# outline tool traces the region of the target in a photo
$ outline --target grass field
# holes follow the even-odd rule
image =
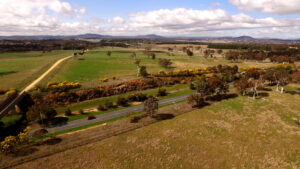
[[[133,131],[59,153],[21,165],[15,168],[39,168],[42,164],[44,168],[153,168],[300,168],[300,136],[299,127],[292,119],[299,116],[300,85],[289,85],[287,89],[289,93],[282,94],[274,91],[265,91],[266,96],[256,100],[246,97],[237,97],[232,99],[224,100],[194,111],[181,115],[169,120],[162,121],[146,127]],[[84,133],[89,131],[85,131],[75,134],[84,139]],[[99,132],[95,128],[94,132]]]
[[[218,64],[237,65],[241,67],[248,67],[252,66],[259,67],[269,67],[275,64],[271,63],[266,63],[251,61],[247,62],[235,63],[225,60],[221,57],[214,59],[205,59],[200,51],[195,52],[195,56],[191,57],[187,56],[181,52],[174,52],[175,56],[169,56],[165,53],[156,53],[156,60],[153,60],[144,55],[140,48],[140,50],[131,48],[127,49],[121,48],[97,48],[90,51],[83,56],[82,59],[73,59],[66,61],[66,63],[62,65],[44,80],[42,84],[46,85],[45,84],[50,81],[78,81],[82,83],[84,87],[91,87],[96,86],[101,84],[100,81],[101,78],[111,78],[115,76],[119,78],[119,80],[125,80],[132,79],[136,78],[137,71],[137,67],[134,63],[135,59],[130,57],[133,51],[136,51],[137,55],[137,59],[141,59],[141,65],[146,66],[149,73],[156,73],[161,70],[166,70],[158,64],[158,58],[164,58],[171,59],[173,63],[173,67],[176,69],[191,68],[213,66],[217,66]],[[165,48],[156,48],[152,50],[167,52]],[[106,53],[108,50],[112,50],[112,55],[108,57]]]
[[[49,53],[35,52],[31,52],[9,53],[1,53],[0,56],[0,88],[6,89],[13,88],[21,89],[32,81],[45,71],[57,60],[64,57],[71,55],[73,51],[54,51]]]
[[[70,59],[61,64],[44,79],[41,83],[43,85],[50,81],[77,81],[82,83],[83,87],[93,87],[101,84],[99,79],[116,77],[121,81],[132,79],[136,78],[137,68],[134,63],[135,59],[130,57],[134,50],[137,54],[137,58],[142,60],[141,65],[146,66],[149,73],[156,73],[161,70],[166,70],[158,64],[158,58],[167,58],[172,60],[173,64],[172,66],[176,69],[201,67],[214,66],[219,64],[236,65],[240,67],[248,67],[252,66],[259,67],[269,67],[275,64],[272,63],[251,61],[235,63],[223,59],[222,55],[216,54],[217,58],[215,59],[205,59],[203,56],[204,47],[200,50],[194,50],[195,56],[189,57],[184,53],[177,50],[173,52],[174,56],[170,56],[162,52],[167,52],[166,45],[158,45],[153,47],[153,51],[161,51],[156,53],[156,60],[153,60],[142,53],[143,49],[127,48],[112,48],[110,47],[96,48],[87,52],[84,56],[80,56],[76,59]],[[58,59],[72,54],[72,51],[55,51],[48,53],[37,52],[5,53],[0,54],[0,79],[2,82],[0,88],[16,88],[21,89],[36,78],[50,67]],[[108,50],[112,51],[112,55],[108,57],[106,53]],[[112,83],[113,81],[108,82]]]

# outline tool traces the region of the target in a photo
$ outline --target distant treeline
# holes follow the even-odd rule
[[[221,44],[210,44],[209,43],[208,48],[217,49],[231,49],[231,50],[235,49],[250,50],[250,49],[259,50],[271,51],[272,49],[271,45],[261,45],[245,44],[228,44],[222,43],[224,44],[219,43]]]
[[[1,40],[0,43],[0,52],[19,52],[34,51],[38,51],[49,52],[53,50],[82,50],[89,49],[97,47],[105,46],[124,47],[128,47],[129,45],[125,43],[115,42],[104,41],[98,42],[92,42],[80,40],[62,39],[64,40]]]
[[[280,44],[229,44],[221,43],[217,43],[215,44],[208,44],[208,48],[217,49],[221,49],[238,50],[255,50],[272,51],[290,51],[294,53],[299,53],[300,51],[300,46],[298,45]]]
[[[36,51],[40,51],[49,52],[53,50],[81,50],[89,48],[96,47],[102,45],[99,43],[94,43],[86,41],[76,40],[4,40],[0,41],[0,52],[17,52]]]
[[[181,41],[172,41],[168,42],[158,42],[155,44],[183,44],[198,45],[207,45],[207,43],[203,42],[195,42]]]

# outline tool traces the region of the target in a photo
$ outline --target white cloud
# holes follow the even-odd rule
[[[54,30],[59,31],[58,27],[64,22],[59,18],[67,17],[69,18],[74,16],[74,14],[79,13],[83,13],[86,11],[83,9],[73,9],[71,5],[67,2],[59,0],[0,0],[0,35],[15,34],[37,34],[42,32],[45,34],[49,33],[47,31],[53,32]]]
[[[264,36],[267,31],[272,32],[277,36],[283,36],[287,37],[291,35],[295,35],[295,32],[300,32],[300,18],[294,19],[282,19],[270,17],[264,18],[255,18],[242,13],[234,15],[228,14],[225,10],[219,9],[198,10],[181,8],[156,10],[147,12],[142,12],[129,14],[127,19],[117,16],[110,19],[103,19],[99,17],[92,17],[89,19],[85,17],[86,9],[81,7],[76,8],[63,0],[0,0],[0,35],[58,35],[62,34],[67,35],[89,33],[93,33],[119,35],[157,34],[164,35],[187,36],[223,36],[245,34],[249,31],[249,35]],[[67,19],[75,15],[71,21]]]
[[[298,19],[289,20],[285,19],[263,18],[257,19],[244,14],[230,15],[225,11],[220,9],[212,10],[196,10],[180,8],[170,10],[160,10],[148,12],[131,14],[129,22],[128,27],[138,29],[151,29],[155,30],[159,28],[159,30],[163,30],[166,32],[170,32],[195,31],[227,30],[254,28],[275,27],[289,26],[300,25],[300,23],[297,23]]]
[[[230,0],[231,3],[239,8],[239,9],[247,11],[253,11],[255,10],[266,13],[286,14],[293,14],[300,13],[300,0]]]
[[[108,23],[115,24],[122,24],[126,21],[121,17],[117,16],[112,19],[110,19],[109,18]]]

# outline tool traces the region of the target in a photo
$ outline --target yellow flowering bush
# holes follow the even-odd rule
[[[13,136],[9,136],[5,138],[5,140],[0,143],[0,146],[1,152],[5,153],[9,153],[13,151],[17,144],[18,143],[17,138],[18,137]]]
[[[17,90],[15,89],[11,89],[5,93],[5,96],[9,96],[15,93],[17,93]]]
[[[99,80],[102,82],[108,82],[110,80],[107,78],[103,78]]]
[[[16,136],[9,136],[4,139],[5,140],[0,143],[0,151],[3,153],[9,153],[13,152],[16,146],[27,142],[28,140],[28,131],[30,131],[26,128],[23,132],[21,132]]]
[[[186,80],[182,80],[181,79],[180,84],[186,84],[187,83]]]
[[[62,82],[48,82],[47,87],[49,90],[53,91],[57,91],[62,92],[67,91],[71,89],[73,89],[80,88],[81,86],[79,82],[69,82],[66,81]]]
[[[155,76],[160,77],[168,76],[172,77],[185,76],[191,76],[200,75],[204,74],[208,72],[206,68],[194,68],[192,69],[179,69],[171,71],[166,71],[168,72],[163,71],[159,71]]]
[[[18,139],[18,144],[22,144],[28,141],[28,136],[29,132],[28,134],[29,130],[27,127],[24,131],[19,133],[17,137]]]

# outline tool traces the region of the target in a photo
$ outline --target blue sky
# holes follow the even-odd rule
[[[245,35],[257,37],[292,38],[300,38],[300,0],[197,0],[96,0],[0,0],[0,35],[61,35],[91,33],[118,35],[128,35],[157,34],[167,36],[240,36]]]
[[[254,11],[250,12],[240,10],[235,6],[231,4],[228,0],[218,0],[220,1],[212,0],[142,0],[144,1],[138,0],[85,0],[87,1],[79,0],[66,0],[71,4],[75,5],[84,6],[87,10],[87,16],[96,16],[106,18],[117,16],[125,16],[131,13],[140,12],[150,11],[162,9],[166,9],[183,8],[192,9],[205,10],[211,8],[220,8],[226,10],[230,14],[237,14],[242,12],[255,17],[267,17],[271,16],[280,17],[292,17],[290,18],[300,17],[300,14],[293,14],[285,15],[271,14]]]

